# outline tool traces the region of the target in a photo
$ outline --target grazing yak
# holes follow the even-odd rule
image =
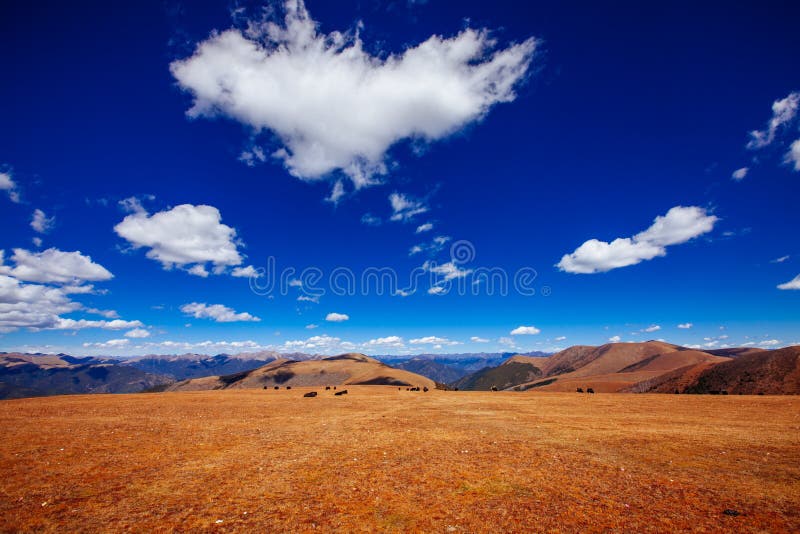
[[[313,392],[308,392],[303,395],[304,398],[316,397],[317,396],[317,392],[315,391],[311,391]]]
[[[338,391],[333,395],[337,396],[344,395],[348,393],[348,391],[346,390],[340,390],[342,391]]]
[[[596,392],[592,389],[594,388],[587,388],[586,392],[590,394],[594,394]]]
[[[331,389],[331,388],[330,386],[326,386],[325,389],[326,391]]]
[[[496,386],[492,386],[491,389],[491,391],[495,392],[499,390],[498,389]]]
[[[580,388],[577,388],[576,392],[579,393],[583,393],[583,391],[584,393],[583,388],[578,387]]]

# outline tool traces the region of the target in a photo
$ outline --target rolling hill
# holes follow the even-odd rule
[[[169,387],[167,391],[189,391],[227,389],[264,388],[293,386],[386,385],[427,387],[433,389],[436,385],[434,381],[423,376],[400,369],[396,369],[362,354],[350,353],[318,360],[296,361],[280,359],[254,370],[223,376],[212,376],[182,381]]]
[[[706,351],[691,349],[659,341],[649,341],[641,343],[613,343],[600,346],[574,346],[546,358],[515,356],[496,367],[484,369],[451,383],[450,386],[468,390],[502,389],[552,391],[574,391],[579,388],[591,388],[597,392],[665,392],[706,393],[722,391],[751,394],[762,392],[768,394],[800,393],[800,372],[797,360],[798,346],[771,351],[753,348],[731,348]]]

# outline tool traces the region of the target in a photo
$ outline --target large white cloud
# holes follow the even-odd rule
[[[776,288],[783,290],[800,290],[800,274],[799,274],[791,280],[785,283],[779,284]]]
[[[718,220],[717,216],[709,215],[704,208],[676,206],[670,209],[666,215],[657,217],[648,229],[630,238],[618,238],[609,243],[595,239],[591,239],[585,242],[572,253],[564,255],[556,267],[565,272],[586,274],[603,272],[618,268],[637,264],[643,261],[666,255],[665,247],[683,243],[711,231]]]
[[[193,95],[193,104],[187,113],[191,117],[228,116],[258,131],[273,131],[283,146],[272,154],[282,160],[291,174],[307,181],[323,178],[336,170],[345,173],[357,188],[373,182],[376,174],[386,173],[386,151],[402,139],[438,140],[485,116],[494,104],[515,100],[515,87],[525,77],[537,43],[532,39],[500,49],[487,30],[466,29],[450,39],[435,35],[399,54],[375,56],[365,51],[358,34],[321,34],[300,0],[287,0],[284,24],[251,22],[246,32],[234,29],[214,33],[199,45],[192,56],[172,63],[169,68],[181,87]]]
[[[39,252],[33,252],[18,248],[13,250],[12,261],[16,264],[13,268],[4,264],[2,252],[0,255],[0,274],[6,274],[23,281],[61,284],[88,281],[104,281],[113,278],[112,274],[103,266],[93,262],[91,257],[83,255],[80,251],[67,252],[52,248]]]
[[[204,266],[210,262],[216,273],[224,271],[227,267],[240,265],[242,261],[235,229],[222,223],[220,211],[213,206],[185,204],[150,215],[142,209],[127,216],[114,227],[115,232],[135,248],[144,247],[148,249],[146,256],[161,263],[166,270],[176,266],[186,269],[199,276],[209,275]]]
[[[261,319],[246,312],[238,313],[229,307],[219,304],[210,305],[205,303],[192,302],[184,305],[180,308],[182,312],[196,318],[203,318],[212,319],[217,322],[257,322]]]

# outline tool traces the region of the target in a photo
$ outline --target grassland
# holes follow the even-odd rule
[[[348,396],[334,397],[324,390],[318,398],[302,398],[305,388],[124,395],[51,397],[0,402],[0,531],[311,531],[410,531],[443,532],[599,531],[800,532],[800,398],[796,397],[454,392],[413,393],[380,386],[350,387]]]

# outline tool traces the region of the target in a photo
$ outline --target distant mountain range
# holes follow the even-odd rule
[[[168,356],[152,355],[133,358],[74,357],[67,355],[0,353],[0,399],[78,393],[128,393],[150,390],[214,389],[277,385],[328,385],[372,383],[421,385],[448,384],[449,388],[463,390],[569,391],[590,388],[597,392],[723,393],[734,394],[800,394],[800,346],[774,350],[735,348],[701,351],[658,341],[641,343],[616,343],[599,346],[574,346],[552,355],[537,352],[524,354],[506,353],[427,354],[409,356],[384,356],[344,355],[337,357],[299,353],[283,354],[269,351],[252,353],[208,355],[190,354]]]

